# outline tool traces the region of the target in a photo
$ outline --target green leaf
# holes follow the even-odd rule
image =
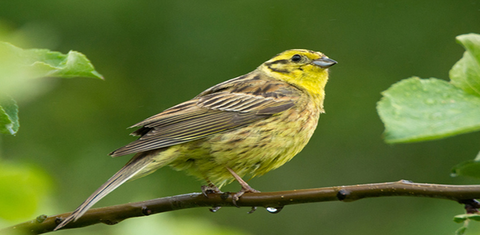
[[[471,177],[480,178],[480,162],[475,161],[473,160],[468,160],[470,161],[465,161],[455,166],[454,167],[452,170],[452,176],[467,176]]]
[[[417,77],[413,77],[401,81],[393,85],[387,90],[382,93],[384,97],[377,103],[377,109],[381,119],[385,124],[385,140],[389,143],[409,142],[436,139],[473,131],[480,130],[480,97],[467,93],[448,82],[434,78],[426,79],[421,79]]]
[[[452,174],[451,174],[453,177],[458,176],[465,176],[477,178],[480,178],[480,152],[474,160],[468,160],[456,165],[452,170]]]
[[[385,141],[391,143],[410,142],[437,139],[463,133],[480,130],[480,84],[480,34],[465,34],[457,37],[457,42],[467,49],[463,56],[450,70],[451,83],[433,78],[427,79],[411,78],[397,83],[382,93],[384,97],[377,105],[378,112],[385,125]],[[474,167],[470,163],[464,167]]]
[[[12,98],[8,97],[0,97],[0,133],[13,135],[17,132],[19,128],[18,113],[18,107],[16,103]]]
[[[4,162],[0,162],[0,218],[13,221],[13,220],[26,219],[31,217],[36,213],[39,206],[49,193],[51,186],[51,180],[45,172],[37,168],[13,164],[8,164]]]
[[[463,223],[462,227],[459,228],[455,233],[456,235],[473,234],[479,234],[480,230],[479,224],[478,221],[480,221],[480,215],[478,214],[462,214],[454,217],[454,222],[461,223]]]
[[[465,34],[456,37],[457,42],[463,46],[466,50],[462,58],[454,65],[450,71],[450,77],[452,84],[466,91],[466,92],[480,96],[480,35],[476,34]]]
[[[480,214],[459,214],[461,215],[456,215],[453,220],[457,223],[461,223],[467,220],[469,220],[480,221]]]
[[[463,225],[465,226],[460,227],[457,231],[456,229],[455,235],[464,235],[466,231],[467,227],[468,226]]]
[[[18,69],[29,70],[26,74],[32,78],[41,77],[60,77],[64,78],[81,77],[99,78],[103,79],[102,75],[97,72],[89,60],[81,52],[71,51],[66,54],[45,49],[22,49],[5,42],[0,42],[0,52],[2,52],[2,57],[13,63],[11,66]]]
[[[75,51],[71,51],[67,54],[52,51],[45,49],[22,49],[5,42],[0,42],[0,133],[8,133],[13,135],[17,132],[19,127],[18,116],[18,108],[15,101],[7,95],[24,100],[33,98],[44,91],[50,86],[47,80],[36,79],[42,77],[60,77],[64,78],[81,77],[99,78],[103,79],[102,75],[98,73],[88,59],[82,54]]]

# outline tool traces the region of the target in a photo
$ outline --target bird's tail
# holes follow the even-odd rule
[[[160,151],[150,151],[146,152],[141,152],[136,155],[122,168],[106,182],[99,188],[88,198],[69,216],[60,223],[53,231],[60,229],[72,221],[75,221],[83,215],[87,210],[104,197],[111,192],[127,181],[138,178],[144,176],[165,165],[161,163],[154,160],[154,156],[158,155]],[[156,166],[155,169],[148,169],[153,162]]]

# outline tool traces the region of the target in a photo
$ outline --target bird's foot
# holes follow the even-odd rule
[[[201,186],[202,194],[206,197],[208,198],[208,195],[211,194],[226,194],[221,191],[220,191],[218,187],[217,187],[211,183],[207,184],[209,185],[203,185]],[[212,212],[217,212],[220,208],[221,210],[221,206],[213,206],[213,207],[209,209]]]
[[[238,192],[233,195],[233,202],[236,206],[236,201],[238,201],[242,195],[243,196],[246,193],[260,193],[260,191],[254,189],[247,184],[243,185],[242,184],[242,189]]]
[[[212,184],[207,184],[209,185],[203,185],[201,186],[202,194],[206,197],[208,197],[209,194],[221,194],[223,193],[219,188]]]
[[[248,193],[260,193],[260,191],[254,189],[247,185],[248,187],[246,188],[242,187],[242,190],[241,190],[232,196],[233,198],[233,203],[236,207],[240,207],[237,204],[237,202],[243,194]],[[252,206],[251,210],[247,213],[250,214],[256,211],[257,207],[256,206]]]
[[[230,168],[227,167],[227,169],[232,175],[240,184],[242,187],[242,189],[238,192],[232,196],[233,200],[233,204],[238,207],[237,202],[240,198],[240,197],[246,193],[260,193],[260,191],[254,189],[250,186],[238,175]],[[248,213],[252,213],[257,209],[254,207],[252,207],[252,211]]]

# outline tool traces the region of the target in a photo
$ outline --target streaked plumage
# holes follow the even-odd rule
[[[71,221],[80,218],[92,205],[126,181],[142,177],[166,165],[178,170],[183,170],[219,188],[234,180],[233,173],[241,177],[246,175],[257,176],[279,167],[288,161],[303,149],[315,130],[319,116],[323,111],[324,88],[328,78],[328,68],[336,63],[321,53],[307,50],[287,50],[266,62],[250,73],[224,82],[207,89],[191,100],[177,105],[132,126],[141,128],[132,133],[141,138],[111,153],[113,157],[136,153],[132,159],[93,194],[55,229],[59,229]],[[237,195],[254,190],[244,183],[240,182],[243,188]]]

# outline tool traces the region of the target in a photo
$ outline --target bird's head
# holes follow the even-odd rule
[[[259,68],[261,70],[271,77],[279,79],[305,90],[311,94],[324,94],[323,90],[328,79],[328,68],[336,64],[337,62],[329,58],[322,53],[303,49],[291,49],[283,52],[262,64]]]

